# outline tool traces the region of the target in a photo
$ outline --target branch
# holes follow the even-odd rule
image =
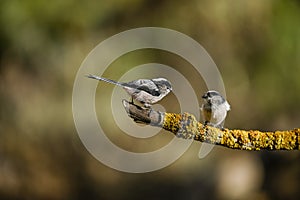
[[[178,137],[185,139],[193,139],[197,141],[219,145],[233,149],[250,150],[260,150],[264,149],[271,150],[300,150],[300,128],[286,131],[264,132],[256,130],[239,130],[235,129],[231,130],[226,128],[222,130],[214,127],[204,125],[196,120],[194,115],[187,113],[179,114],[156,111],[148,108],[143,108],[127,101],[123,100],[123,104],[129,117],[133,118],[134,121],[159,127],[171,132]]]

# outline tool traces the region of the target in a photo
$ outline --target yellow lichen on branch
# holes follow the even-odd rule
[[[250,131],[234,129],[233,130],[225,129],[221,130],[217,128],[209,126],[205,126],[201,123],[197,121],[193,115],[186,113],[183,114],[165,113],[163,128],[170,131],[179,137],[186,139],[190,139],[192,138],[198,141],[214,144],[218,144],[226,147],[235,149],[252,150],[259,150],[263,149],[274,150],[300,150],[299,142],[300,138],[300,129],[296,129],[287,131],[263,132],[256,130],[248,130]]]
[[[251,130],[247,131],[243,130],[228,130],[228,129],[224,132],[221,144],[230,147],[228,148],[233,148],[249,150],[259,150],[263,149],[274,150],[300,150],[299,142],[300,134],[300,129],[296,129],[287,131],[263,132],[256,130]]]
[[[165,113],[146,108],[142,108],[123,99],[123,103],[128,115],[136,121],[154,126],[161,127],[166,130],[171,132],[180,138],[187,139],[193,139],[197,141],[219,145],[233,149],[250,150],[260,150],[264,149],[271,150],[300,150],[300,128],[292,130],[286,131],[264,132],[255,130],[221,129],[209,126],[205,126],[201,123],[197,121],[194,115],[187,113],[180,114],[172,113]]]
[[[163,123],[163,127],[164,129],[172,132],[173,133],[177,133],[179,130],[180,126],[180,122],[182,119],[181,115],[176,114],[172,113],[165,113]]]

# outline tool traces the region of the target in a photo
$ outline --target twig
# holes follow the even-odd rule
[[[166,130],[171,132],[178,137],[186,139],[193,139],[197,141],[219,145],[233,149],[250,150],[260,150],[264,149],[271,150],[300,150],[300,128],[285,131],[263,132],[256,130],[239,130],[235,129],[231,130],[226,128],[222,130],[214,127],[204,125],[196,120],[194,115],[187,113],[180,114],[159,112],[148,108],[142,108],[123,99],[123,104],[127,112],[128,116],[141,123],[149,124],[153,126],[161,127]]]

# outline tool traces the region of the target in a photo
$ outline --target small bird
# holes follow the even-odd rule
[[[129,82],[119,82],[105,78],[96,76],[94,75],[89,75],[86,77],[109,83],[122,87],[131,97],[131,101],[133,104],[133,99],[139,102],[145,106],[143,107],[149,108],[152,106],[151,105],[156,103],[165,97],[172,89],[171,83],[166,79],[165,78],[145,79],[140,79]]]
[[[219,92],[212,90],[207,92],[201,97],[204,99],[204,105],[203,103],[200,109],[201,109],[202,114],[205,121],[205,125],[209,125],[220,128],[223,128],[223,123],[226,117],[227,113],[230,109],[230,106],[228,102],[221,96]]]

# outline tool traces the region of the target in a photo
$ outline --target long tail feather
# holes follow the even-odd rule
[[[97,80],[102,81],[113,84],[117,85],[122,87],[124,85],[122,83],[114,81],[115,80],[111,80],[106,78],[100,77],[93,75],[89,74],[91,75],[87,75],[88,78],[96,79]]]

